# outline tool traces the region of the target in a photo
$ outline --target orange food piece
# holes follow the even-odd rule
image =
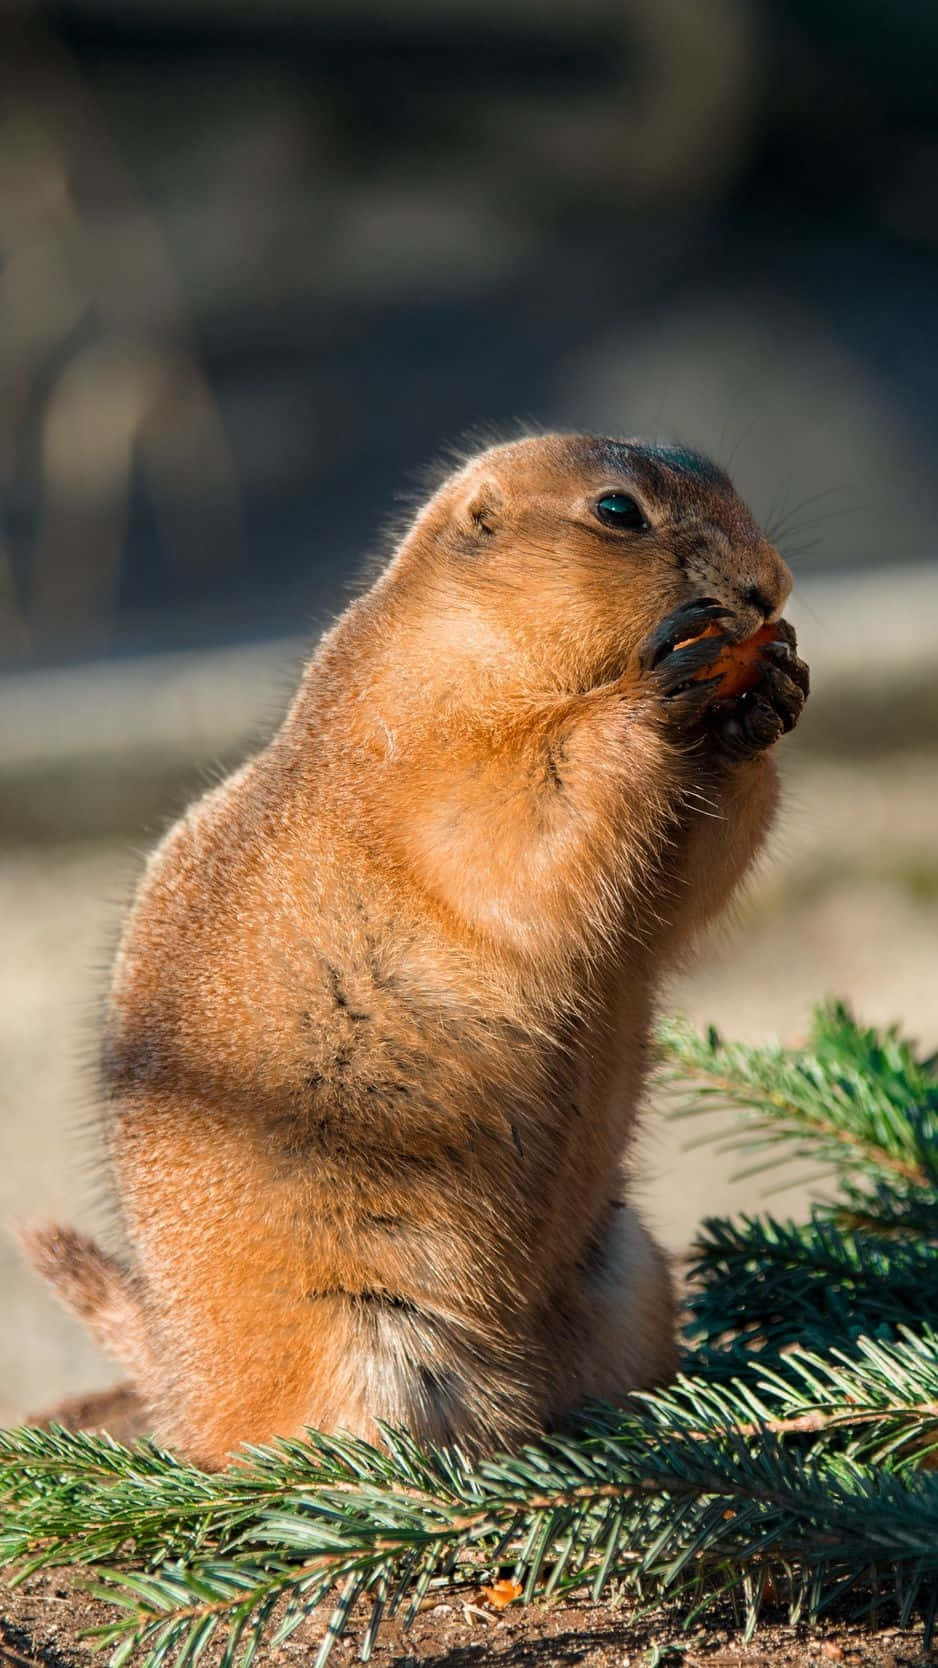
[[[483,1595],[489,1604],[496,1609],[503,1609],[520,1597],[523,1590],[522,1586],[516,1581],[509,1579],[502,1579],[497,1581],[491,1586],[482,1587]]]
[[[742,642],[726,644],[714,662],[692,675],[694,681],[719,677],[721,681],[716,695],[724,698],[738,695],[755,686],[759,680],[760,670],[759,652],[762,646],[777,639],[778,632],[776,624],[766,624]],[[702,632],[677,644],[676,649],[685,647],[704,638],[721,635],[721,627],[712,621]]]

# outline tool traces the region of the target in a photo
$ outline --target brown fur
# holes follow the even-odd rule
[[[374,1436],[376,1417],[476,1451],[516,1441],[559,1419],[582,1394],[611,1397],[667,1377],[675,1366],[674,1303],[665,1259],[622,1196],[623,1167],[645,1080],[651,1017],[662,975],[732,892],[762,841],[775,807],[775,771],[765,754],[734,764],[671,729],[637,651],[656,624],[682,601],[706,594],[729,605],[740,638],[763,623],[753,586],[777,614],[790,591],[790,575],[719,471],[688,455],[576,436],[544,436],[485,451],[454,473],[419,513],[386,570],[318,646],[283,725],[266,750],[188,811],[150,860],[127,925],[114,976],[104,1062],[111,1161],[134,1260],[133,1277],[75,1236],[39,1241],[42,1270],[138,1376],[161,1438],[214,1465],[238,1445],[319,1425]],[[653,530],[631,538],[596,521],[596,495],[619,489],[640,496]]]

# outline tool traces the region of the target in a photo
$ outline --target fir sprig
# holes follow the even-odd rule
[[[331,1464],[322,1467],[313,1441],[309,1469],[333,1473],[333,1484],[297,1489],[296,1460],[304,1445],[262,1453],[260,1472],[207,1476],[147,1450],[148,1524],[125,1564],[103,1570],[94,1591],[121,1612],[100,1636],[106,1644],[193,1657],[219,1629],[247,1651],[283,1602],[279,1638],[339,1585],[350,1602],[376,1591],[393,1612],[408,1598],[413,1610],[432,1580],[474,1581],[507,1564],[532,1595],[587,1586],[598,1597],[612,1576],[647,1594],[649,1582],[660,1598],[700,1592],[705,1581],[746,1594],[759,1571],[789,1585],[793,1606],[815,1614],[843,1585],[886,1565],[899,1589],[929,1604],[938,1586],[938,1477],[863,1465],[847,1452],[806,1454],[786,1449],[787,1437],[804,1433],[795,1384],[765,1385],[758,1401],[744,1386],[716,1387],[687,1378],[629,1416],[598,1413],[578,1440],[555,1441],[470,1471],[451,1456],[419,1452],[406,1439],[394,1438],[394,1458],[350,1444],[354,1465],[341,1464],[344,1443],[331,1439]],[[114,1559],[109,1532],[134,1542],[126,1510],[139,1484],[137,1449],[111,1450],[111,1464],[122,1453],[127,1477],[82,1503],[71,1494],[64,1523],[59,1501],[33,1511],[29,1534],[46,1540],[41,1561],[47,1562],[57,1535],[62,1562],[75,1559],[77,1537],[86,1536],[86,1560]],[[188,1543],[187,1557],[136,1569],[162,1510],[171,1536],[182,1498],[200,1503],[201,1544]],[[64,1490],[75,1480],[61,1432],[50,1432],[47,1456],[38,1432],[6,1438],[5,1475],[15,1474],[18,1447],[25,1469],[57,1453]],[[825,1427],[895,1422],[893,1405],[859,1409],[830,1393],[823,1402]],[[322,1662],[345,1620],[347,1604],[323,1642]],[[242,1501],[237,1524],[231,1518],[232,1488]],[[817,1409],[817,1386],[811,1382],[805,1405]],[[243,1507],[254,1492],[260,1509],[248,1516]],[[383,1485],[361,1480],[362,1462]],[[3,1542],[2,1557],[17,1557],[17,1545]],[[81,1452],[76,1473],[87,1473],[87,1452]],[[270,1507],[271,1483],[280,1502]]]
[[[865,1333],[893,1335],[901,1325],[912,1327],[921,1322],[924,1292],[938,1289],[938,1247],[903,1239],[894,1241],[841,1228],[837,1222],[818,1215],[805,1224],[784,1223],[767,1216],[706,1220],[694,1248],[689,1305],[694,1340],[700,1352],[735,1344],[734,1362],[740,1348],[783,1351],[795,1343],[816,1343],[818,1347]]]
[[[801,1160],[830,1177],[840,1190],[837,1210],[853,1214],[870,1227],[905,1227],[938,1235],[938,1061],[919,1058],[894,1027],[882,1032],[858,1024],[843,1004],[833,1003],[816,1008],[810,1037],[803,1047],[757,1046],[725,1041],[713,1026],[701,1034],[683,1020],[662,1023],[657,1037],[665,1080],[680,1091],[679,1117],[727,1107],[741,1114],[734,1125],[713,1139],[751,1156],[742,1176]]]

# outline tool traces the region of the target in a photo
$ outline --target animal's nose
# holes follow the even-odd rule
[[[746,604],[755,608],[762,614],[764,619],[768,619],[776,605],[773,601],[761,587],[755,584],[751,584],[744,590],[743,599]]]
[[[753,609],[763,622],[779,615],[792,590],[792,575],[785,561],[774,548],[766,543],[752,553],[747,572],[742,573],[739,595],[744,607]]]

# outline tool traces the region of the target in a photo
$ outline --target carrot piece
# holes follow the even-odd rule
[[[760,670],[759,652],[763,645],[776,639],[778,634],[776,625],[771,623],[763,626],[748,638],[739,643],[727,643],[713,663],[694,674],[694,681],[718,677],[720,681],[717,693],[720,698],[732,697],[754,687],[759,682]],[[677,650],[705,638],[720,635],[720,627],[712,621],[702,632],[677,644]]]

